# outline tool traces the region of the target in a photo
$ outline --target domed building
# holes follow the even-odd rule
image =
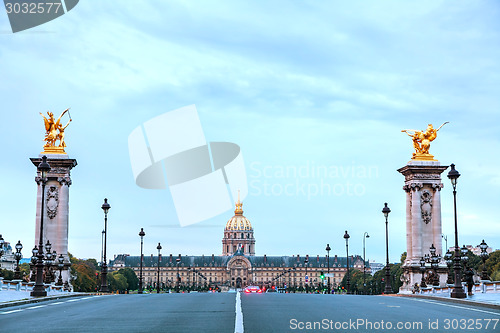
[[[235,215],[227,221],[222,242],[222,256],[230,256],[237,252],[238,248],[241,247],[244,256],[255,256],[255,240],[251,223],[243,214],[242,206],[243,206],[238,197],[236,204]]]
[[[186,255],[170,256],[144,256],[143,263],[143,274],[144,288],[153,288],[159,281],[161,288],[192,290],[211,287],[218,287],[224,290],[231,288],[241,288],[251,285],[255,285],[268,288],[273,286],[293,290],[310,290],[321,287],[326,281],[321,280],[320,275],[330,270],[331,276],[331,285],[334,289],[342,280],[347,270],[347,257],[321,255],[311,256],[307,255],[277,256],[255,256],[255,245],[254,230],[249,220],[243,214],[242,203],[238,197],[234,214],[226,223],[222,243],[222,255],[196,256]],[[126,267],[132,268],[139,278],[140,257],[121,254],[115,256],[108,266],[110,271]],[[349,256],[349,267],[363,270],[363,259],[359,256]],[[371,271],[367,263],[367,274]],[[158,275],[158,263],[161,269]]]

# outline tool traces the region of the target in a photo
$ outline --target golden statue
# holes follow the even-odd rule
[[[444,122],[438,129],[434,129],[432,124],[429,124],[425,131],[413,130],[409,129],[401,131],[404,132],[412,138],[415,151],[413,154],[412,159],[417,160],[428,160],[435,161],[434,156],[429,153],[430,143],[437,138],[437,132],[448,122]]]
[[[72,120],[71,117],[66,125],[64,127],[61,123],[61,119],[63,115],[67,112],[69,113],[69,108],[60,113],[61,114],[56,121],[54,118],[53,112],[47,111],[48,119],[41,113],[39,114],[43,116],[46,132],[44,140],[46,143],[44,146],[44,153],[53,154],[65,154],[64,147],[66,147],[66,143],[64,141],[64,131],[69,124]],[[56,146],[56,141],[59,140],[59,145]]]

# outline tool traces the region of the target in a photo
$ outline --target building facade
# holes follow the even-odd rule
[[[242,203],[237,200],[235,214],[226,224],[222,241],[222,255],[196,256],[177,255],[161,256],[146,256],[143,260],[143,276],[144,286],[155,286],[159,276],[159,282],[162,287],[174,288],[178,285],[185,287],[196,287],[205,286],[227,288],[242,288],[249,285],[255,285],[268,288],[272,286],[287,288],[316,288],[327,282],[320,279],[321,273],[331,272],[330,281],[332,288],[340,284],[347,270],[347,258],[335,256],[312,256],[308,255],[276,256],[255,256],[255,242],[252,225],[248,219],[243,216]],[[123,254],[115,256],[108,266],[111,271],[126,267],[132,268],[139,277],[140,256],[133,256]],[[349,256],[349,267],[363,271],[363,259],[359,256]],[[371,272],[367,264],[367,275]]]

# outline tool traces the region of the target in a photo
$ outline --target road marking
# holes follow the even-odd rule
[[[429,303],[439,305],[457,308],[463,309],[480,312],[497,315],[500,316],[500,313],[497,313],[489,311],[471,308],[460,306],[442,303],[440,302],[431,301],[423,300],[414,300],[416,301]],[[471,305],[473,305],[472,303]]]
[[[79,301],[79,299],[74,299],[66,301],[67,302],[72,302]]]
[[[387,307],[400,308],[400,306],[387,305]]]
[[[46,307],[48,305],[37,305],[39,306],[35,306],[26,308],[27,309],[34,309]]]
[[[49,305],[55,305],[62,304],[65,302],[57,302],[48,304]]]
[[[243,321],[243,316],[242,312],[241,303],[240,292],[237,292],[236,299],[236,304],[235,308],[236,308],[235,328],[234,332],[237,333],[242,333],[244,332]]]
[[[8,314],[12,313],[19,312],[23,311],[23,309],[19,309],[15,310],[8,311],[4,312],[1,312],[1,314]]]

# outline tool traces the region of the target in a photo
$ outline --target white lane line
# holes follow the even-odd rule
[[[472,308],[461,306],[454,305],[442,303],[440,302],[431,301],[423,300],[414,300],[420,302],[424,302],[433,304],[451,307],[469,310],[473,311],[486,313],[495,315],[500,316],[500,313],[497,313],[489,311]]]
[[[15,310],[8,311],[4,312],[1,312],[0,314],[8,314],[12,313],[19,312],[23,311],[23,309],[19,309]]]
[[[53,305],[63,304],[65,302],[56,302],[54,303],[47,304],[52,306]]]
[[[243,316],[242,312],[241,303],[240,292],[237,292],[236,299],[236,304],[235,308],[236,308],[235,328],[234,332],[237,333],[242,333],[244,332],[243,321]]]
[[[37,305],[39,306],[34,306],[26,308],[27,309],[34,309],[46,307],[48,305]]]
[[[387,306],[387,307],[398,308],[400,308],[400,306],[388,305]]]
[[[71,299],[73,300],[64,301],[67,302],[73,302],[81,300],[79,299]]]

